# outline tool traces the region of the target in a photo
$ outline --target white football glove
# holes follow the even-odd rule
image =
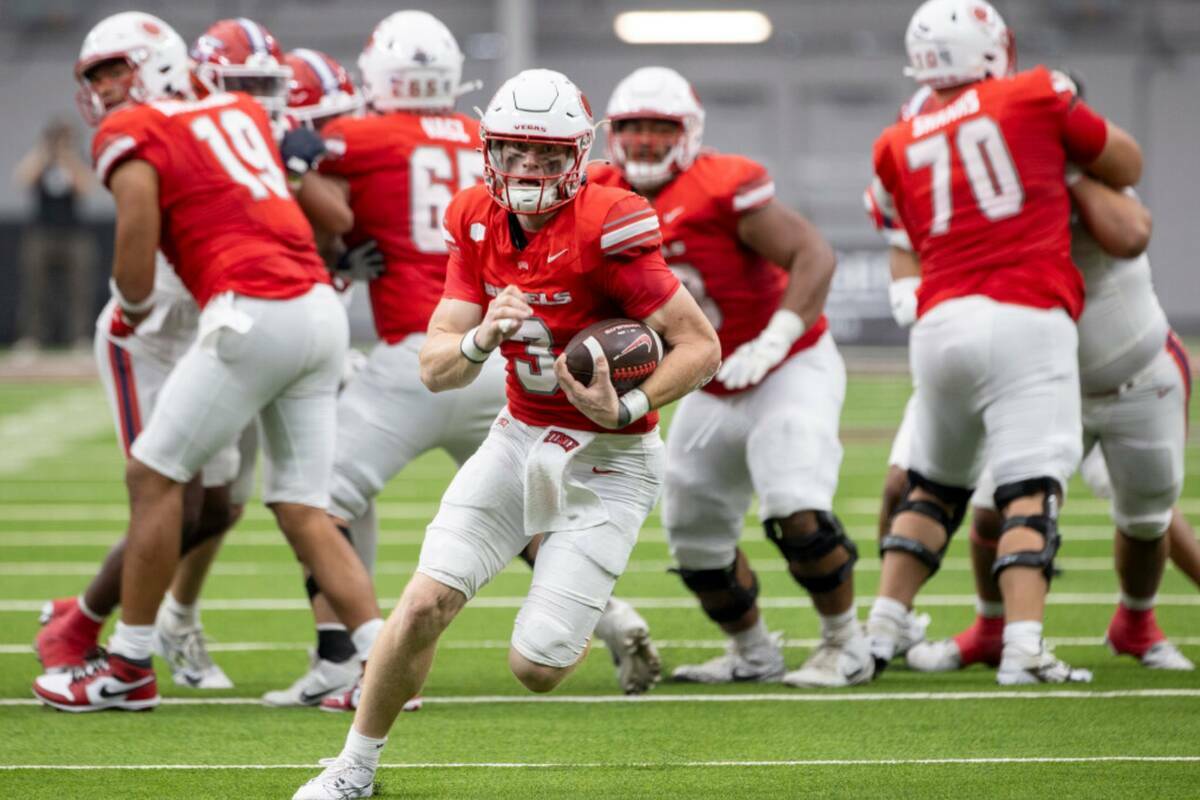
[[[917,316],[917,298],[916,293],[921,281],[920,277],[910,276],[897,279],[891,282],[888,289],[890,309],[895,322],[902,328],[907,328],[915,323]]]
[[[755,385],[762,381],[769,371],[783,361],[791,347],[806,329],[803,320],[796,313],[786,309],[778,309],[768,324],[756,338],[741,345],[723,363],[716,377],[727,389],[736,390]]]

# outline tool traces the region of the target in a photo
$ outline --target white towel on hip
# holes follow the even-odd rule
[[[596,493],[568,477],[572,460],[595,439],[597,433],[553,428],[547,429],[530,448],[527,454],[525,468],[525,497],[524,520],[526,533],[531,536],[539,533],[586,529],[605,523],[610,518],[607,509]]]

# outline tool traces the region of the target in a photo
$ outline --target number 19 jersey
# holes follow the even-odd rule
[[[385,259],[385,272],[368,285],[376,331],[380,338],[392,345],[410,334],[425,331],[445,282],[447,251],[441,227],[443,217],[454,193],[481,182],[483,171],[477,122],[462,114],[432,115],[397,112],[361,118],[344,117],[331,121],[322,130],[330,155],[320,163],[321,173],[345,178],[350,184],[350,202],[355,221],[353,229],[343,238],[349,247],[374,238]]]
[[[129,160],[147,161],[158,174],[160,208],[162,213],[161,250],[202,309],[214,295],[229,291],[262,299],[286,299],[305,294],[314,284],[330,282],[316,249],[312,229],[288,189],[279,154],[272,141],[269,120],[259,104],[246,94],[220,92],[200,101],[168,101],[130,105],[113,111],[103,120],[92,142],[95,171],[106,185],[115,167]]]
[[[971,83],[944,105],[931,97],[917,113],[888,127],[875,144],[873,194],[894,206],[922,263],[922,280],[918,292],[918,316],[946,299],[979,294],[999,301],[1039,308],[1061,307],[1077,319],[1083,307],[1083,280],[1070,259],[1069,201],[1063,175],[1067,160],[1087,165],[1098,157],[1106,142],[1106,121],[1071,93],[1067,85],[1042,66],[1013,76]]]

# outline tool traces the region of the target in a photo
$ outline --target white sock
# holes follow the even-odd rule
[[[193,628],[199,626],[199,615],[198,604],[183,604],[178,602],[170,590],[165,594],[162,606],[170,616],[173,624],[179,628]]]
[[[907,624],[908,608],[898,600],[880,595],[874,601],[868,619],[868,631],[871,641],[871,650],[873,657],[889,662],[895,655],[898,634]]]
[[[383,627],[385,621],[381,618],[375,618],[362,624],[351,633],[351,637],[360,660],[366,662],[374,643]]]
[[[764,619],[760,616],[757,622],[751,628],[731,635],[738,652],[745,654],[756,648],[761,647],[770,643],[770,637]]]
[[[1135,598],[1121,591],[1120,596],[1120,603],[1129,610],[1134,611],[1144,611],[1153,609],[1155,605],[1156,595],[1152,595],[1147,598]]]
[[[102,623],[105,621],[105,617],[93,611],[87,604],[83,595],[81,594],[77,600],[77,605],[80,611],[88,618],[97,623]]]
[[[114,632],[109,641],[109,651],[131,660],[140,661],[151,658],[154,625],[128,625],[118,620]]]
[[[846,611],[839,614],[829,615],[819,615],[823,639],[842,641],[852,638],[857,622],[857,615],[853,606]]]
[[[977,612],[979,616],[987,618],[995,618],[1004,616],[1004,609],[1002,601],[989,601],[977,597],[975,603]]]
[[[387,737],[379,738],[371,738],[358,733],[352,726],[349,732],[341,755],[352,762],[374,768],[378,767],[381,751],[387,741]]]
[[[1040,651],[1042,645],[1043,623],[1036,621],[1017,621],[1005,623],[1003,635],[1003,644],[1006,649],[1011,645],[1024,652],[1032,654]]]

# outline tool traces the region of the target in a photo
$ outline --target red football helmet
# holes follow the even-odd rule
[[[254,96],[268,111],[277,112],[285,108],[290,71],[283,63],[283,53],[275,37],[262,25],[246,18],[222,19],[209,27],[196,41],[191,50],[191,56],[196,65],[196,78],[210,91],[240,91]]]
[[[288,114],[299,123],[318,131],[325,122],[342,115],[358,115],[364,106],[363,98],[344,67],[326,53],[299,47],[287,53],[284,58],[284,63],[291,71],[287,96]]]

